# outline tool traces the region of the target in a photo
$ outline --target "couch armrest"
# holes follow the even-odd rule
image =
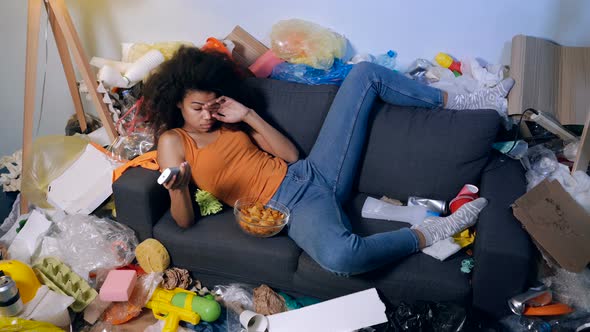
[[[509,298],[523,291],[531,275],[534,259],[534,248],[529,236],[512,213],[511,205],[515,200],[526,192],[526,184],[523,168],[519,162],[495,153],[483,172],[480,187],[480,196],[488,199],[488,205],[480,214],[476,229],[477,233],[474,248],[475,267],[472,274],[473,304],[475,308],[495,317],[499,317],[509,312],[507,302]]]
[[[127,170],[117,181],[113,183],[113,188],[117,217],[117,221],[127,225],[135,231],[140,241],[152,236],[152,227],[170,207],[170,199],[166,189],[156,182],[160,172],[137,167],[134,167]]]

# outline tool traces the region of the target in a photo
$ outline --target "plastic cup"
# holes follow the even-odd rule
[[[457,195],[457,197],[462,196],[469,196],[474,198],[472,199],[476,199],[479,197],[478,192],[479,194],[479,190],[477,186],[470,184],[465,184],[463,188],[461,190]]]
[[[458,196],[452,200],[449,205],[449,210],[450,208],[451,213],[453,213],[457,210],[463,205],[474,200],[475,200],[475,198],[471,196]]]
[[[129,82],[137,82],[144,79],[144,77],[148,75],[149,72],[159,66],[165,59],[163,55],[160,51],[156,50],[150,50],[133,63],[125,73],[124,76]]]
[[[244,310],[239,317],[240,322],[247,332],[265,332],[268,327],[268,320],[266,316],[257,313],[249,310]]]

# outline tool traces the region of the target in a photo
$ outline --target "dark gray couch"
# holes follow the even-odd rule
[[[128,170],[113,186],[118,220],[134,229],[141,240],[152,237],[161,241],[169,251],[173,264],[191,270],[196,278],[208,285],[240,281],[256,285],[265,283],[277,289],[323,298],[330,298],[373,287],[380,289],[392,302],[424,300],[457,302],[496,316],[506,313],[506,299],[524,290],[531,268],[533,249],[529,237],[512,215],[510,204],[525,191],[525,178],[519,163],[492,152],[490,148],[500,129],[500,117],[492,110],[464,111],[430,110],[381,104],[376,105],[371,122],[367,146],[356,184],[357,193],[346,206],[351,215],[355,232],[369,234],[407,227],[405,223],[362,219],[359,212],[367,195],[379,198],[383,195],[403,200],[412,195],[450,201],[465,183],[479,184],[482,196],[489,200],[489,206],[481,213],[477,226],[477,236],[474,248],[475,267],[471,276],[460,271],[461,261],[468,257],[463,251],[442,262],[420,252],[397,263],[363,275],[346,278],[327,273],[283,233],[272,238],[262,239],[246,235],[237,227],[231,208],[227,207],[219,214],[200,219],[194,227],[184,230],[176,226],[169,213],[169,198],[167,192],[155,182],[159,172],[137,168]],[[294,141],[304,156],[311,148],[337,90],[336,86],[310,86],[265,79],[248,79],[249,97],[256,96],[253,107]]]

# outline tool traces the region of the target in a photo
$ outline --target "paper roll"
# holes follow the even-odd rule
[[[249,310],[244,310],[239,317],[240,322],[247,332],[265,332],[268,327],[268,320],[266,316],[257,313]]]

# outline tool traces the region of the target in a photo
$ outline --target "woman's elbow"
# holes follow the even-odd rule
[[[293,163],[299,160],[299,153],[296,149],[288,154],[284,160],[289,163]]]
[[[195,222],[194,217],[186,216],[183,217],[173,216],[173,219],[180,228],[187,229],[194,225]]]

